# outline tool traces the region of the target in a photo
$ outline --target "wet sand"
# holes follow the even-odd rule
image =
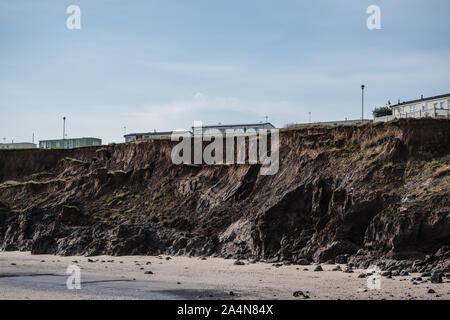
[[[324,271],[314,272],[315,265],[304,266],[292,265],[275,266],[269,263],[250,263],[244,260],[245,265],[234,265],[234,261],[220,258],[207,258],[203,260],[197,257],[139,256],[113,257],[109,256],[87,257],[64,257],[49,255],[34,255],[24,252],[0,252],[0,299],[304,299],[304,296],[296,297],[292,296],[295,291],[301,291],[311,299],[436,299],[450,300],[450,280],[444,277],[444,283],[434,284],[427,281],[413,285],[411,278],[420,276],[420,274],[381,279],[381,289],[369,290],[366,285],[366,278],[357,277],[366,270],[354,270],[354,274],[340,271],[331,271],[336,265],[321,264]],[[81,269],[81,290],[69,290],[65,284],[69,276],[66,272],[68,265],[78,265]],[[436,293],[428,293],[429,289],[433,289]],[[144,274],[149,270],[154,274]]]

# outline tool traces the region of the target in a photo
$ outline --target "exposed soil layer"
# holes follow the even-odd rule
[[[85,255],[145,255],[150,254],[211,255],[302,263],[306,261],[366,264],[377,260],[388,267],[408,262],[408,266],[426,270],[438,265],[448,269],[450,237],[450,121],[445,119],[412,119],[393,122],[352,126],[302,128],[282,131],[280,135],[280,167],[277,174],[270,176],[260,175],[260,165],[173,165],[171,159],[171,151],[175,141],[149,141],[65,150],[34,150],[0,151],[0,248],[4,250],[31,250],[34,254]]]

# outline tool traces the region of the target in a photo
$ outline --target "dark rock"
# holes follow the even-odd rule
[[[236,260],[234,263],[234,265],[244,265],[245,263],[239,260]]]
[[[346,254],[343,254],[336,256],[335,261],[336,264],[346,264],[348,261],[348,255]]]
[[[332,271],[342,271],[342,270],[340,266],[337,266],[333,268]]]
[[[353,273],[354,272],[351,266],[349,265],[342,271],[345,273]]]
[[[144,274],[148,274],[152,275],[154,273],[151,271],[147,271],[145,272],[144,273]]]
[[[309,295],[306,294],[302,291],[295,291],[293,294],[294,297],[300,297],[305,299],[309,299],[310,298]]]
[[[297,264],[302,265],[308,265],[312,264],[306,259],[302,258],[298,260],[297,263]]]
[[[430,288],[427,292],[427,293],[432,294],[436,293],[435,290],[434,290]]]
[[[439,270],[434,270],[431,275],[430,281],[433,283],[442,283],[442,279],[444,274]]]
[[[235,295],[233,291],[230,291],[229,294],[230,296],[234,296]]]
[[[338,240],[340,241],[335,241],[324,248],[317,251],[314,256],[314,261],[321,263],[330,260],[334,260],[337,256],[345,254],[354,254],[358,250],[358,246],[351,242],[343,240]]]
[[[363,273],[362,273],[358,275],[358,278],[366,278],[367,276],[367,274]]]
[[[31,249],[31,254],[56,254],[57,244],[54,238],[50,236],[40,236],[34,241],[33,241]]]
[[[284,264],[276,263],[278,264],[274,264],[271,266],[277,267],[277,268],[282,266]]]
[[[319,265],[315,267],[314,270],[315,271],[323,271],[323,267],[322,269],[321,265]]]

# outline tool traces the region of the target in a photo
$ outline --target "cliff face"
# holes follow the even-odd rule
[[[419,259],[436,254],[448,259],[450,240],[450,120],[422,119],[356,126],[344,126],[332,128],[314,127],[285,131],[280,134],[280,169],[273,177],[259,175],[259,165],[223,165],[201,166],[172,164],[170,156],[174,143],[169,141],[153,141],[69,150],[0,151],[0,248],[7,250],[30,250],[34,253],[77,254],[157,254],[161,253],[252,257],[297,262],[306,259],[320,262],[334,260],[368,261],[385,257],[397,259]]]

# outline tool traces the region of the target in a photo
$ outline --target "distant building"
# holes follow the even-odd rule
[[[81,138],[65,139],[49,140],[45,140],[39,141],[39,147],[43,149],[67,149],[83,147],[92,146],[98,146],[102,144],[102,140],[97,138],[87,137]]]
[[[229,124],[207,125],[199,127],[194,126],[192,129],[194,135],[204,135],[225,134],[244,134],[250,132],[258,132],[262,130],[266,130],[275,129],[275,126],[268,122],[263,123],[237,124]]]
[[[358,119],[355,119],[353,120],[342,120],[332,121],[318,122],[304,123],[287,125],[286,128],[300,128],[313,126],[317,125],[324,126],[333,126],[348,125],[352,125],[368,123],[372,122],[372,120],[363,119],[365,120]]]
[[[433,117],[450,117],[450,94],[445,94],[443,95],[436,96],[425,98],[421,97],[420,99],[403,102],[391,106],[393,113],[391,116],[377,117],[373,120],[376,122],[383,121],[388,121],[400,118],[410,118]]]
[[[37,148],[36,144],[32,143],[24,142],[20,142],[22,143],[0,143],[0,149],[33,149]]]
[[[165,131],[161,132],[155,131],[154,132],[140,133],[133,133],[124,135],[125,141],[126,142],[130,142],[138,140],[147,139],[152,139],[156,140],[161,139],[170,139],[172,134],[175,132],[178,134],[188,133],[191,134],[191,132],[189,131]]]

